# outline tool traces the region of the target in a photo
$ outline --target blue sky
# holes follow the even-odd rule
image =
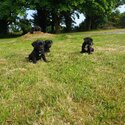
[[[125,12],[125,5],[121,5],[123,6],[119,6],[118,9],[118,11],[119,9],[121,13]]]
[[[75,19],[76,23],[75,26],[78,26],[85,18],[83,14],[80,14],[80,18],[78,20],[77,16]],[[36,11],[29,10],[28,12],[27,10],[28,16],[27,17],[28,19],[32,19],[32,14]],[[120,6],[117,8],[121,13],[125,12],[125,5],[121,5],[123,6]]]

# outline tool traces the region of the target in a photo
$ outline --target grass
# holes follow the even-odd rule
[[[32,50],[31,43],[37,39],[37,35],[35,36],[21,37],[16,38],[0,39],[0,124],[5,125],[50,125],[124,125],[125,121],[125,38],[124,29],[120,30],[111,30],[99,31],[85,32],[73,33],[54,35],[39,36],[40,39],[52,39],[54,43],[51,49],[51,52],[46,55],[50,63],[44,63],[43,61],[39,61],[36,65],[31,63],[27,62],[25,58]],[[94,44],[95,52],[91,55],[84,54],[80,54],[81,46],[83,37],[88,37],[86,36],[91,36],[94,40]]]

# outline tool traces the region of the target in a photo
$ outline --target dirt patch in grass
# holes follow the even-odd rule
[[[107,53],[111,52],[120,53],[124,53],[125,51],[125,47],[123,46],[118,45],[120,46],[116,45],[118,46],[113,45],[115,46],[105,47],[97,47],[96,50],[98,51],[109,52]]]
[[[34,32],[33,34],[29,33],[26,34],[21,37],[22,38],[26,40],[30,40],[34,39],[38,38],[36,39],[41,38],[48,38],[49,37],[50,38],[54,36],[54,34],[47,33],[39,32]]]
[[[11,70],[8,70],[6,73],[6,75],[14,74],[16,72],[24,73],[28,70],[24,68],[15,68]]]
[[[0,64],[6,64],[7,62],[7,60],[6,59],[2,59],[1,57],[0,62]]]
[[[96,50],[103,51],[117,51],[117,49],[115,48],[111,48],[107,47],[103,48],[101,47],[99,47],[95,49],[98,49]]]

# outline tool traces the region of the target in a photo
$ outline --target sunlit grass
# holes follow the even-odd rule
[[[124,125],[125,121],[125,33],[124,35],[125,30],[109,30],[107,31],[99,31],[85,32],[64,34],[56,35],[52,35],[39,38],[42,39],[52,39],[54,43],[51,49],[51,52],[46,55],[49,62],[47,63],[40,61],[36,64],[29,63],[25,58],[32,50],[31,44],[38,36],[32,37],[31,35],[29,40],[27,37],[23,37],[8,39],[0,39],[0,108],[0,124],[11,125],[9,124],[20,125],[35,125],[39,124],[48,125],[105,125],[113,125],[115,124],[120,125]],[[95,52],[90,55],[84,54],[80,54],[81,46],[84,37],[88,36],[92,37],[94,40],[94,44]]]

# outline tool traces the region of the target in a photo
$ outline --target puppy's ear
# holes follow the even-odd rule
[[[53,41],[51,40],[45,40],[45,43],[51,43],[52,45]]]
[[[90,38],[90,44],[93,45],[94,45],[93,40],[94,39]]]
[[[44,40],[44,43],[47,43],[48,41],[49,40]]]
[[[90,40],[87,36],[85,39],[84,37],[84,41],[87,45],[88,41],[90,41]]]
[[[83,41],[88,42],[93,42],[93,39],[91,37],[87,37],[83,39],[85,40]]]
[[[94,39],[90,38],[91,41],[94,41],[92,40]]]
[[[88,38],[87,37],[83,39],[83,43],[86,44],[87,44]]]
[[[34,41],[32,44],[33,47],[36,47],[38,43],[38,41]]]

